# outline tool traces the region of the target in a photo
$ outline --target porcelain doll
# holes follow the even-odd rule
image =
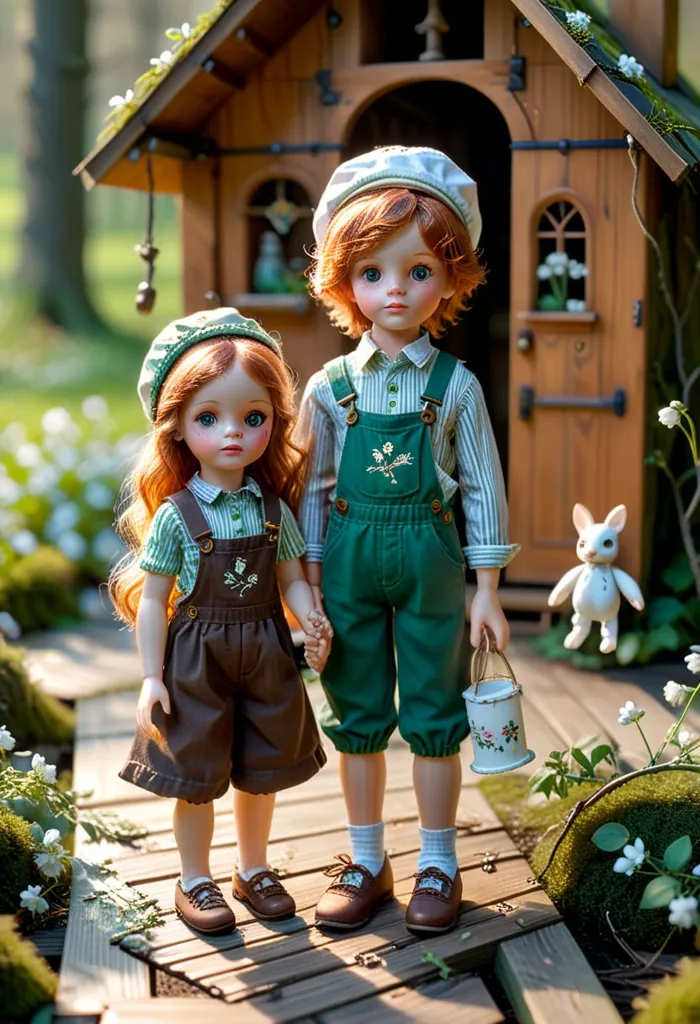
[[[138,393],[154,428],[130,480],[130,495],[117,524],[131,550],[110,577],[110,592],[120,619],[135,626],[143,675],[134,744],[120,777],[159,795],[175,798],[173,826],[182,866],[175,892],[175,910],[193,929],[214,935],[235,928],[235,915],[211,875],[209,858],[214,822],[213,802],[233,784],[238,860],[231,892],[259,918],[269,922],[294,915],[294,901],[267,866],[267,846],[276,792],[309,780],[325,762],[312,710],[294,660],[290,632],[281,609],[280,594],[305,631],[307,661],[319,670],[325,664],[330,636],[327,620],[317,611],[299,559],[305,548],[293,516],[303,482],[304,451],[291,440],[294,412],[292,382],[277,342],[258,325],[229,307],[194,315],[170,324],[153,342],[142,369]]]
[[[578,649],[590,633],[593,621],[601,623],[601,639],[599,650],[603,653],[611,653],[617,648],[618,616],[621,593],[637,611],[644,609],[644,598],[635,580],[622,570],[611,566],[618,553],[618,538],[626,523],[627,514],[625,505],[617,506],[609,512],[603,523],[596,523],[590,511],[584,505],[576,504],[573,510],[573,521],[579,536],[575,552],[583,564],[570,569],[554,587],[548,599],[548,604],[552,607],[559,605],[571,594],[574,611],[571,630],[564,640],[564,646],[569,649]]]
[[[327,306],[332,322],[360,343],[350,355],[330,361],[307,385],[300,415],[300,435],[310,450],[310,472],[299,510],[306,546],[307,575],[334,628],[334,643],[322,679],[328,701],[321,726],[340,753],[340,776],[347,809],[352,852],[328,873],[337,876],[316,907],[316,922],[329,928],[350,929],[364,924],[393,893],[392,869],[384,849],[382,815],[386,773],[384,751],[396,726],[415,756],[414,779],[421,829],[417,879],[405,919],[414,932],[440,932],[455,924],[462,888],[455,852],[455,818],[461,783],[460,744],[469,731],[461,695],[465,665],[465,558],[477,576],[477,592],[470,608],[472,644],[478,645],[484,627],[491,627],[501,649],[508,644],[508,627],[497,596],[499,574],[518,549],[508,542],[504,481],[482,392],[476,378],[456,359],[435,349],[430,340],[456,321],[485,274],[475,255],[481,225],[475,183],[444,154],[431,149],[391,147],[364,154],[341,165],[333,174],[313,218],[317,247],[311,274],[312,292]],[[466,519],[468,545],[462,550],[453,519],[452,502],[459,489]]]

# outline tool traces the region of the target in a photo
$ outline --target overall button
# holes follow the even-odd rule
[[[205,538],[199,541],[199,545],[200,551],[205,554],[210,553],[213,549],[214,546],[212,538]]]
[[[341,515],[345,515],[349,508],[347,500],[338,497],[335,501],[335,505],[336,509]]]
[[[451,511],[446,511],[442,518],[443,518],[443,520],[446,524],[450,524],[452,521],[452,515]]]
[[[188,605],[186,609],[186,613],[190,619],[196,619],[198,615],[198,609],[193,605]]]
[[[395,408],[397,404],[398,403],[394,400],[390,400],[388,404],[389,408]]]
[[[399,389],[397,384],[395,383],[389,383],[387,389],[391,394],[397,394]]]
[[[441,512],[442,508],[442,503],[437,499],[433,499],[430,506],[433,513],[437,515]]]

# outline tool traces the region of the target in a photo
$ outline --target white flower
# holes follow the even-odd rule
[[[57,545],[66,558],[72,561],[78,561],[85,557],[88,547],[87,542],[83,536],[75,531],[70,530],[62,534],[57,541]]]
[[[586,277],[588,274],[588,269],[585,264],[579,262],[571,259],[568,270],[569,277],[577,280]]]
[[[643,864],[645,859],[645,851],[643,841],[638,836],[633,845],[625,845],[623,849],[623,856],[617,859],[613,866],[613,871],[631,876],[637,868]]]
[[[31,767],[37,777],[47,783],[52,784],[56,782],[56,765],[47,764],[45,759],[42,755],[35,753],[32,758]]]
[[[692,653],[684,657],[688,670],[694,674],[700,674],[700,653],[692,650]]]
[[[15,458],[18,464],[25,468],[32,468],[38,465],[42,460],[42,452],[37,444],[29,442],[24,442],[17,450],[15,454]]]
[[[65,864],[57,854],[47,852],[36,855],[34,860],[41,873],[50,878],[58,878],[65,870]]]
[[[121,95],[113,95],[108,102],[109,108],[118,109],[130,103],[134,98],[134,93],[132,89],[128,89],[123,96]]]
[[[551,267],[546,264],[542,264],[537,267],[536,272],[537,277],[541,280],[546,280],[552,277],[552,271]]]
[[[0,634],[3,634],[12,640],[18,640],[21,634],[21,628],[17,622],[9,612],[4,611],[0,611]]]
[[[669,912],[669,923],[682,928],[691,928],[698,924],[698,900],[692,896],[680,896],[670,901],[668,906]]]
[[[104,418],[108,412],[108,405],[104,398],[99,395],[90,395],[84,399],[81,405],[81,410],[86,419],[96,422]]]
[[[700,863],[693,867],[693,868],[691,872],[694,876],[700,876]]]
[[[191,23],[185,22],[178,28],[170,28],[166,30],[166,34],[169,38],[180,41],[187,39],[192,35]]]
[[[688,699],[689,695],[693,692],[693,688],[669,680],[665,685],[663,690],[665,699],[672,707],[681,707],[685,705]]]
[[[670,402],[670,407],[680,412],[686,411],[686,408],[682,402],[678,400],[674,400]],[[691,648],[691,650],[695,648]]]
[[[645,713],[643,709],[637,708],[633,701],[627,701],[625,705],[619,709],[619,715],[618,722],[623,725],[628,725],[638,721],[642,718]]]
[[[15,739],[4,724],[0,728],[0,749],[7,751],[11,751],[14,747],[16,742]]]
[[[681,748],[688,746],[695,738],[695,734],[691,730],[683,729],[678,732],[677,735],[678,742]]]
[[[674,409],[670,407],[664,407],[658,411],[658,418],[661,424],[669,428],[670,429],[679,424],[681,420],[680,414]]]
[[[49,909],[49,905],[45,899],[41,896],[41,885],[29,885],[27,889],[20,893],[21,901],[20,906],[29,910],[33,915],[38,913],[40,914],[44,913]]]
[[[641,79],[644,73],[644,66],[636,60],[633,56],[625,54],[620,54],[618,61],[618,70],[626,77],[630,79]]]
[[[566,19],[569,26],[573,28],[586,30],[591,22],[591,17],[587,14],[577,9],[575,12],[566,12]]]
[[[71,434],[75,425],[70,413],[64,407],[55,407],[48,410],[43,416],[41,420],[42,428],[47,435],[66,434]]]
[[[96,480],[92,480],[86,484],[83,496],[84,500],[88,506],[94,509],[108,509],[113,505],[114,497],[112,489],[104,483]]]
[[[557,266],[566,267],[569,261],[569,256],[564,252],[556,251],[548,254],[545,258],[545,264],[553,268]]]
[[[22,529],[10,539],[10,545],[17,554],[24,556],[31,554],[38,546],[39,542],[36,536],[28,529]]]
[[[385,442],[382,449],[385,454],[392,455],[394,445],[390,442]]]
[[[584,300],[572,299],[567,299],[565,305],[566,310],[572,312],[580,312],[585,311],[586,307],[586,303]]]
[[[172,62],[174,55],[172,51],[168,50],[164,50],[157,58],[150,58],[150,64],[158,70],[162,70]]]
[[[46,831],[43,836],[41,842],[50,852],[58,852],[65,853],[60,843],[61,837],[61,832],[57,829],[53,828]]]

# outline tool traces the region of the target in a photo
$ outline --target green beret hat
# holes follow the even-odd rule
[[[153,341],[143,363],[137,387],[139,397],[146,416],[155,421],[158,399],[167,375],[181,355],[196,344],[218,337],[236,337],[250,339],[264,344],[281,359],[282,355],[280,345],[256,320],[245,317],[234,307],[222,307],[212,310],[201,311],[173,321],[166,326]]]

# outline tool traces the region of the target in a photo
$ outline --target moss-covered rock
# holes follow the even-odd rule
[[[640,898],[650,877],[637,873],[630,876],[613,872],[612,867],[618,854],[601,851],[591,841],[592,834],[605,822],[618,822],[626,827],[632,840],[640,836],[650,852],[659,859],[669,843],[687,834],[697,850],[700,843],[700,773],[678,770],[634,778],[605,795],[589,808],[581,812],[568,829],[543,879],[546,891],[561,910],[572,932],[590,939],[611,936],[605,914],[608,910],[615,929],[636,949],[654,950],[660,947],[670,930],[667,909],[639,910]],[[531,862],[536,874],[543,872],[561,829],[543,838],[532,853]],[[691,947],[692,931],[676,933],[669,948],[682,949]]]
[[[688,960],[683,961],[681,972],[676,976],[667,978],[650,990],[647,1008],[634,1016],[630,1024],[700,1024],[700,959]]]
[[[4,915],[0,920],[0,1005],[2,1009],[2,1020],[8,1024],[16,1024],[25,1020],[40,1007],[54,999],[57,987],[57,976],[37,953],[30,942],[22,938],[15,932],[13,918]]]
[[[5,724],[17,742],[16,749],[26,749],[42,743],[60,744],[72,741],[76,720],[73,711],[64,704],[45,692],[31,682],[24,660],[23,651],[0,640],[0,724]]]
[[[0,804],[0,914],[15,914],[20,908],[20,893],[29,885],[43,884],[34,860],[36,845],[26,821]]]
[[[0,568],[0,610],[9,612],[25,632],[50,627],[60,620],[79,618],[79,609],[75,567],[61,552],[54,548],[42,546],[31,554]]]

